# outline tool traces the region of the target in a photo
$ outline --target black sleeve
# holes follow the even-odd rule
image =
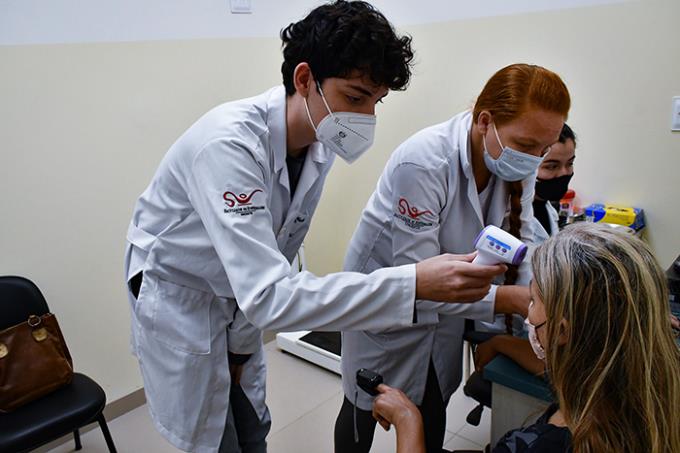
[[[528,453],[572,453],[570,431],[566,428],[556,427],[551,425],[549,430],[538,437],[535,442],[530,445],[526,451]]]
[[[571,452],[571,437],[568,429],[546,424],[535,424],[528,427],[511,431],[504,435],[498,443],[492,450],[492,453],[564,453]]]

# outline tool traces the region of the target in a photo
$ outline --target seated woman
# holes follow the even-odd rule
[[[560,134],[558,142],[554,143],[538,169],[533,206],[535,222],[534,231],[536,242],[541,243],[550,236],[554,236],[558,231],[558,213],[553,204],[558,203],[567,192],[569,183],[573,178],[576,142],[576,137],[570,126],[565,123]]]
[[[534,278],[531,287],[532,300],[527,321],[529,328],[529,342],[509,337],[499,337],[479,352],[479,366],[483,367],[497,352],[522,358],[521,351],[533,350],[536,360],[525,365],[538,374],[546,373],[554,388],[557,402],[534,425],[508,432],[492,450],[493,453],[586,452],[670,453],[680,451],[680,432],[677,428],[676,413],[680,405],[680,350],[673,339],[665,276],[649,249],[641,240],[603,225],[584,223],[569,227],[537,248],[532,263]],[[402,414],[400,421],[405,419],[403,410],[384,410],[385,398],[377,397],[374,413],[387,424],[391,413]]]

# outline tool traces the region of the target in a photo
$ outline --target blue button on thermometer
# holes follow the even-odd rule
[[[528,249],[526,245],[509,233],[493,225],[489,225],[481,231],[474,242],[474,246],[478,253],[473,262],[473,264],[492,265],[503,263],[518,265],[522,262],[526,255]]]

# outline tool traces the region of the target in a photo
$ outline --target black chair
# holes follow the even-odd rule
[[[491,399],[492,387],[491,383],[483,378],[481,373],[474,371],[470,376],[464,386],[463,390],[465,395],[475,400],[479,403],[467,416],[466,420],[470,425],[478,426],[480,422],[481,417],[484,407],[492,408]],[[499,333],[483,332],[474,330],[474,321],[466,319],[465,326],[464,340],[470,344],[474,353],[479,344],[486,342]]]
[[[80,438],[79,429],[97,420],[105,438],[109,451],[115,453],[116,449],[109,431],[103,412],[106,402],[106,396],[102,388],[95,382],[83,374],[75,373],[71,383],[12,412],[0,414],[0,452],[24,452],[32,450],[70,433],[74,436],[76,450],[82,449]],[[42,315],[49,312],[48,306],[38,287],[28,279],[12,276],[2,276],[0,280],[0,331],[26,321],[30,315]]]

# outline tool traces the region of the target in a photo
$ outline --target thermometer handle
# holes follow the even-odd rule
[[[489,266],[498,264],[500,261],[497,260],[492,257],[490,257],[486,254],[478,252],[477,256],[476,256],[472,262],[474,264],[485,265],[489,265]]]

